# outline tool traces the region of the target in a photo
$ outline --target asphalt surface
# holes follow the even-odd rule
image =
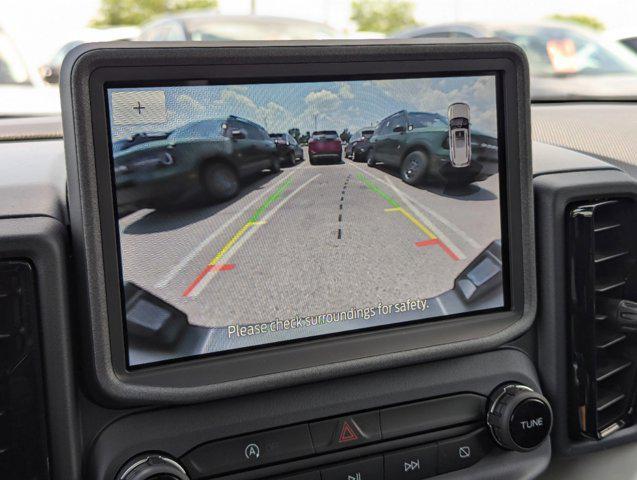
[[[223,204],[170,211],[140,210],[121,219],[120,226],[125,280],[133,282],[187,313],[190,324],[219,330],[217,344],[207,347],[211,350],[324,333],[331,331],[441,315],[441,310],[423,302],[451,289],[456,276],[492,241],[500,238],[498,175],[454,191],[438,186],[413,187],[402,182],[395,172],[345,159],[343,164],[311,166],[307,160],[275,175],[265,173],[244,187],[239,197]],[[278,325],[279,337],[235,327],[309,317],[310,326],[300,328]],[[327,316],[318,321],[316,315],[343,312],[338,327],[325,325]]]

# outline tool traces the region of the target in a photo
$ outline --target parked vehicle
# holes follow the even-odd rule
[[[40,66],[38,70],[39,75],[46,83],[53,84],[58,84],[59,82],[62,63],[66,55],[75,47],[87,42],[129,40],[139,34],[139,28],[130,26],[122,27],[100,28],[88,28],[83,30],[78,34],[78,38],[64,44],[51,58],[48,62]]]
[[[350,141],[346,144],[345,151],[345,157],[360,162],[365,162],[367,158],[367,154],[369,147],[369,139],[373,136],[374,130],[372,129],[362,129],[355,132],[351,137]]]
[[[335,163],[340,163],[342,160],[342,142],[335,130],[323,130],[321,131],[314,131],[308,143],[308,151],[310,164],[315,165],[320,161],[331,161]]]
[[[628,48],[618,41],[610,40],[587,29],[558,22],[542,22],[529,24],[449,23],[410,30],[396,34],[396,38],[437,38],[500,37],[515,43],[523,49],[528,57],[531,77],[531,96],[533,100],[540,101],[568,100],[637,99],[637,56]]]
[[[345,37],[337,31],[326,25],[311,21],[289,18],[255,15],[222,15],[209,11],[196,11],[162,17],[145,25],[137,40],[148,41],[208,41],[231,40],[266,40],[326,39],[341,38]]]
[[[60,114],[59,93],[57,89],[47,86],[37,77],[37,73],[32,73],[26,65],[12,40],[0,29],[0,117],[35,116]]]
[[[272,133],[268,136],[274,140],[277,150],[282,162],[289,166],[293,166],[304,160],[304,155],[303,150],[294,137],[288,133]]]
[[[129,139],[119,140],[115,145],[113,154],[118,192],[118,206],[128,212],[140,208],[160,208],[177,204],[190,199],[202,190],[210,200],[221,201],[229,199],[238,194],[241,180],[265,169],[275,172],[280,171],[280,160],[275,144],[263,127],[248,120],[234,116],[193,122],[182,126],[167,134],[141,134]]]
[[[413,186],[435,178],[451,183],[465,184],[484,179],[497,172],[497,139],[474,130],[471,148],[475,160],[461,167],[453,166],[450,161],[449,124],[444,116],[436,113],[420,112],[408,112],[403,110],[395,113],[382,120],[370,141],[370,149],[367,158],[368,165],[374,167],[378,162],[398,170],[403,181]]]
[[[624,38],[620,40],[625,46],[629,48],[636,53],[637,53],[637,35],[636,34],[635,36]]]

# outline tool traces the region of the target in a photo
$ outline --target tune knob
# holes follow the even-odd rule
[[[502,447],[506,449],[524,452],[536,449],[550,433],[552,425],[552,410],[546,398],[525,385],[509,383],[498,387],[489,397],[487,417],[487,424],[495,441]]]
[[[167,455],[155,453],[149,453],[136,456],[124,465],[115,480],[190,480],[184,469],[174,460]]]

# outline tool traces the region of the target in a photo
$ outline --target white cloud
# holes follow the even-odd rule
[[[353,93],[351,85],[348,83],[343,82],[340,84],[339,91],[339,97],[343,99],[353,99],[354,97],[354,93]]]

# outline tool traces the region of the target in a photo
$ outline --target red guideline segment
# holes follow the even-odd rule
[[[185,298],[209,272],[216,271],[220,271],[231,270],[235,268],[235,264],[209,264],[200,273],[195,279],[186,289],[182,294]]]

